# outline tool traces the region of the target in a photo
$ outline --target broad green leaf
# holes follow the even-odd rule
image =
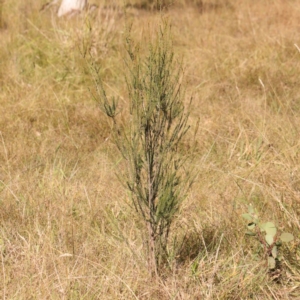
[[[272,245],[274,242],[274,236],[272,235],[267,234],[265,237],[266,242],[270,245]]]
[[[261,230],[264,231],[265,231],[266,223],[259,223],[258,225]]]
[[[294,236],[292,234],[288,233],[282,233],[280,237],[281,241],[284,242],[289,242],[293,240],[294,238]]]
[[[249,223],[247,227],[248,227],[249,230],[254,230],[256,226],[256,224],[252,222],[253,223]]]
[[[246,232],[246,235],[253,236],[257,235],[256,234],[255,232]]]
[[[276,262],[274,258],[272,257],[268,257],[268,265],[269,269],[275,269],[276,265]]]
[[[270,222],[267,222],[265,226],[265,230],[267,234],[267,235],[271,235],[271,236],[275,237],[276,233],[277,233],[277,229],[274,223]]]
[[[252,205],[250,205],[249,204],[248,209],[249,214],[251,214],[255,213],[255,211]]]
[[[259,223],[259,228],[262,230],[260,231],[265,231],[266,225],[268,223]]]
[[[250,221],[254,220],[253,219],[251,215],[247,213],[246,214],[242,214],[242,217],[247,220]]]
[[[272,249],[272,253],[271,251],[273,258],[277,258],[278,251],[277,246],[274,246]]]

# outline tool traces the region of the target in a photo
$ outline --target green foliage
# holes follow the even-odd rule
[[[246,233],[251,236],[255,236],[260,243],[264,250],[264,256],[267,261],[269,270],[272,270],[276,268],[277,263],[280,259],[278,255],[278,248],[281,246],[282,242],[289,242],[294,239],[293,234],[284,232],[280,236],[277,228],[273,222],[268,222],[262,223],[259,218],[258,214],[250,204],[248,208],[248,212],[241,216],[249,222],[247,227],[249,231]]]
[[[98,97],[102,111],[113,120],[115,141],[117,146],[126,162],[127,167],[123,181],[130,192],[135,209],[143,219],[147,233],[150,272],[155,275],[168,255],[167,244],[172,223],[179,210],[181,204],[191,183],[190,171],[185,168],[186,162],[189,157],[188,153],[180,153],[180,147],[184,136],[189,128],[187,124],[189,113],[184,112],[183,95],[180,80],[181,69],[174,68],[175,62],[172,48],[170,26],[165,22],[157,33],[156,38],[149,46],[148,56],[142,57],[139,52],[139,48],[133,44],[129,30],[126,40],[126,49],[129,57],[125,60],[129,75],[126,79],[130,105],[129,103],[130,118],[127,126],[121,126],[117,116],[117,100],[107,98],[100,78],[97,82]]]

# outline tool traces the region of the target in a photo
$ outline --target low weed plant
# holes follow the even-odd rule
[[[278,251],[283,242],[286,243],[292,241],[294,238],[292,234],[287,232],[280,232],[274,223],[270,221],[266,222],[261,221],[257,212],[253,207],[254,206],[248,205],[248,213],[242,214],[243,218],[249,222],[247,226],[248,230],[247,235],[254,236],[259,242],[263,250],[263,256],[267,263],[269,270],[275,270],[277,267],[281,258]]]

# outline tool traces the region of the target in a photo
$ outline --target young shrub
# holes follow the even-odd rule
[[[134,46],[130,37],[130,30],[126,40],[127,55],[126,64],[130,75],[126,78],[130,104],[130,119],[127,129],[119,124],[117,118],[117,99],[108,99],[99,75],[97,81],[98,99],[105,114],[113,120],[116,144],[126,162],[127,169],[122,179],[131,193],[135,209],[142,218],[144,222],[147,235],[149,270],[152,276],[158,274],[161,267],[167,257],[167,252],[168,239],[172,223],[179,210],[181,204],[191,183],[190,172],[185,168],[186,162],[189,157],[188,153],[180,153],[179,149],[183,139],[189,127],[187,124],[189,113],[185,112],[183,101],[183,95],[180,83],[181,69],[176,69],[170,34],[170,26],[164,23],[158,31],[155,40],[149,44],[148,56],[144,58],[139,54],[138,47]]]

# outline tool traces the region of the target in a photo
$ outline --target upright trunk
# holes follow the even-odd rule
[[[148,248],[149,270],[150,272],[152,277],[157,276],[157,271],[156,248],[156,239],[153,221],[153,215],[155,214],[154,210],[153,187],[153,175],[152,162],[150,158],[150,153],[147,153],[148,167],[148,175],[147,173],[148,179],[148,225],[147,223],[148,231],[148,240],[149,246],[148,244],[149,250]],[[145,139],[147,147],[149,147],[149,133],[146,129],[145,134]]]
[[[151,275],[151,277],[157,277],[157,263],[156,259],[155,242],[155,236],[150,222],[149,221],[147,226],[148,228],[148,244],[149,242],[148,248],[149,254],[148,252],[148,257],[149,271]]]

